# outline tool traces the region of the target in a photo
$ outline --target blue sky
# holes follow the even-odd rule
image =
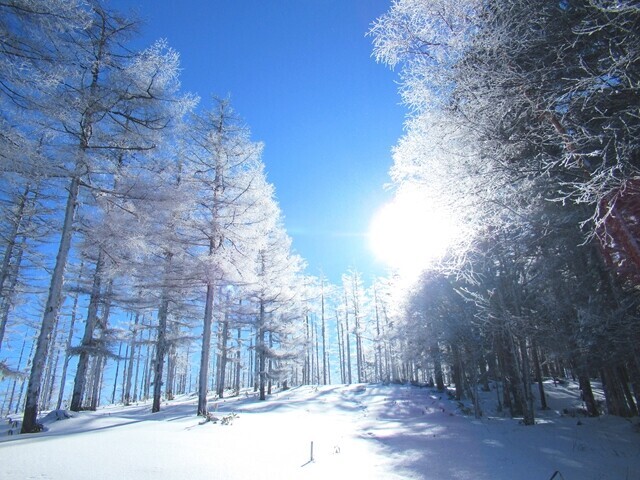
[[[399,103],[395,73],[371,59],[371,37],[364,37],[372,22],[389,9],[390,1],[374,0],[185,0],[116,0],[111,4],[120,10],[134,11],[143,19],[142,38],[147,44],[158,38],[165,38],[181,55],[183,89],[200,94],[205,105],[211,95],[230,96],[235,110],[248,123],[253,139],[265,142],[264,160],[270,181],[275,185],[278,198],[294,248],[309,264],[308,273],[318,275],[321,270],[335,283],[349,267],[356,267],[367,276],[384,273],[384,266],[374,260],[367,244],[366,233],[372,214],[391,197],[383,188],[391,161],[391,149],[401,134],[405,110]]]

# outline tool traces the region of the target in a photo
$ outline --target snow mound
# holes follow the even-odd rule
[[[55,410],[51,411],[44,416],[40,419],[40,423],[45,424],[49,424],[58,421],[68,419],[74,417],[66,410],[61,409],[59,410]]]

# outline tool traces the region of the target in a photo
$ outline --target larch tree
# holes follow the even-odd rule
[[[55,139],[51,147],[65,155],[65,161],[58,164],[60,172],[65,172],[69,179],[68,194],[58,250],[33,361],[27,392],[22,432],[26,433],[38,430],[36,421],[43,366],[47,356],[48,341],[61,304],[64,271],[69,253],[80,186],[93,187],[96,170],[110,170],[110,151],[152,150],[158,141],[158,133],[186,108],[188,102],[175,101],[178,87],[178,56],[161,42],[142,52],[131,53],[123,44],[134,25],[95,3],[86,8],[91,21],[87,27],[80,26],[69,35],[60,35],[58,49],[64,54],[65,76],[51,90],[44,103],[44,125]]]
[[[282,353],[277,352],[273,344],[273,334],[279,335],[283,347],[288,347],[286,342],[292,340],[293,331],[287,332],[287,328],[293,321],[302,316],[291,311],[292,305],[296,304],[297,291],[296,284],[303,265],[301,258],[291,252],[291,240],[286,234],[282,226],[278,223],[267,233],[266,242],[258,252],[255,265],[255,274],[256,280],[252,287],[252,301],[256,309],[256,361],[258,376],[259,400],[266,400],[267,388],[270,378],[268,366],[270,361],[277,358],[288,359],[292,353],[288,348],[284,348]]]
[[[247,283],[251,281],[252,262],[261,243],[261,234],[274,222],[275,210],[271,203],[272,187],[266,180],[261,158],[262,144],[250,140],[250,132],[233,111],[228,100],[214,99],[215,104],[210,111],[192,118],[190,131],[185,149],[186,157],[184,180],[196,191],[196,202],[186,235],[196,257],[198,277],[203,279],[206,290],[204,301],[203,332],[200,361],[199,380],[198,415],[206,415],[212,326],[214,315],[214,303],[217,290],[225,285]],[[225,303],[225,298],[219,298],[220,304]],[[228,334],[227,330],[223,335],[226,340]]]

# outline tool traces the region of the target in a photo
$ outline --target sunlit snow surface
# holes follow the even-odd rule
[[[262,403],[251,394],[210,403],[212,409],[217,404],[216,416],[238,413],[232,425],[205,423],[194,415],[196,402],[194,397],[182,397],[163,405],[161,413],[151,414],[149,404],[127,407],[110,407],[49,423],[46,433],[27,435],[8,435],[9,424],[0,429],[0,479],[135,479],[146,480],[183,479],[325,479],[496,479],[547,480],[558,470],[564,479],[640,479],[640,434],[636,422],[613,417],[592,419],[567,415],[578,402],[574,385],[555,386],[550,382],[546,384],[551,410],[539,414],[539,425],[526,428],[516,420],[491,413],[496,397],[495,391],[487,393],[482,403],[489,416],[478,420],[463,414],[458,403],[432,389],[395,385],[367,385],[302,387],[275,394]],[[314,462],[310,462],[311,441],[314,447]]]

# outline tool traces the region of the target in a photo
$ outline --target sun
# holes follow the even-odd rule
[[[393,200],[382,207],[373,218],[369,230],[369,239],[370,247],[377,259],[400,273],[414,274],[419,273],[443,257],[447,252],[460,230],[453,216],[417,188],[400,190]]]

